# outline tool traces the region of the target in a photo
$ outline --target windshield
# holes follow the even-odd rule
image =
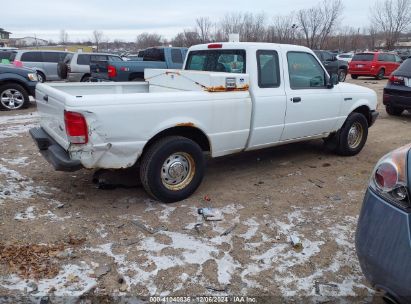
[[[355,54],[352,60],[353,61],[373,61],[374,57],[374,54],[372,53],[358,53],[360,54]]]
[[[237,73],[246,73],[245,50],[212,50],[193,51],[188,54],[188,56],[185,70],[210,71],[218,72]]]

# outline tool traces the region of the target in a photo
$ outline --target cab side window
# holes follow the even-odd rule
[[[326,81],[325,72],[319,63],[313,55],[309,53],[301,52],[288,52],[287,55],[289,73],[290,85],[291,89],[299,89],[320,88],[325,87]]]
[[[261,88],[276,88],[280,86],[280,75],[278,54],[276,51],[262,50],[258,50],[257,53],[258,77],[258,86]]]

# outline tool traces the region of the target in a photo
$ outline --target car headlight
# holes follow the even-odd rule
[[[407,209],[411,207],[409,187],[407,177],[407,159],[408,153],[411,148],[411,143],[405,146],[395,150],[381,158],[377,164],[370,179],[370,187],[381,196],[400,207]]]
[[[29,73],[28,76],[29,80],[34,81],[38,81],[38,78],[36,73]]]

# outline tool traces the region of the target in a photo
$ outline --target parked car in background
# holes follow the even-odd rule
[[[176,69],[181,69],[187,52],[187,48],[163,47],[156,47],[154,48],[149,48],[139,53],[138,56],[142,56],[142,59],[137,61],[115,61],[111,60],[107,61],[96,61],[91,64],[91,72],[93,80],[114,81],[144,81],[144,70],[148,68],[165,69],[165,68]]]
[[[15,110],[25,108],[29,106],[29,96],[35,96],[35,89],[37,82],[37,75],[35,71],[27,68],[19,68],[9,64],[0,64],[0,110]]]
[[[205,166],[205,154],[215,157],[312,139],[324,139],[338,155],[351,156],[358,154],[365,145],[369,129],[377,118],[377,96],[374,90],[352,84],[338,83],[337,74],[328,76],[323,66],[311,50],[301,46],[264,43],[212,43],[190,47],[183,70],[161,69],[145,69],[145,83],[90,83],[76,84],[70,83],[38,84],[36,91],[37,108],[40,114],[40,128],[31,128],[30,133],[44,156],[52,163],[56,170],[73,171],[83,168],[95,168],[116,169],[137,166],[140,172],[141,181],[148,194],[161,201],[169,203],[187,198],[197,189],[203,178]]]
[[[98,61],[100,62],[115,61],[124,61],[120,56],[111,54],[103,53],[71,53],[67,54],[63,61],[58,63],[57,69],[58,75],[61,79],[66,79],[70,82],[86,82],[90,81],[91,76],[90,67],[90,63]]]
[[[343,54],[339,54],[336,56],[338,60],[340,60],[348,62],[348,63],[351,62],[352,59],[354,55],[354,53],[341,53]]]
[[[57,73],[57,63],[63,61],[67,54],[71,52],[60,51],[38,50],[18,50],[13,52],[11,59],[11,61],[18,61],[22,62],[24,66],[33,69],[37,72],[39,82],[61,80]]]
[[[340,82],[344,82],[345,81],[348,70],[348,63],[342,60],[338,60],[336,56],[332,53],[328,51],[316,50],[314,52],[321,61],[324,66],[326,69],[329,75],[333,74],[337,74]]]
[[[385,76],[389,76],[393,72],[401,65],[402,59],[397,55],[392,53],[380,52],[364,52],[362,53],[356,53],[349,64],[349,72],[352,78],[356,79],[360,76],[369,76],[374,77],[379,80],[383,79]]]
[[[386,155],[379,161],[373,171],[364,199],[358,222],[356,234],[356,250],[363,273],[373,287],[386,293],[387,303],[411,303],[411,203],[410,196],[411,174],[411,143]]]
[[[385,105],[387,113],[390,115],[400,116],[405,110],[411,110],[411,58],[404,61],[399,68],[392,73],[384,89],[383,96],[383,104]]]

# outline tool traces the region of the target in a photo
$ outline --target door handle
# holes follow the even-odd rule
[[[44,101],[48,102],[48,95],[44,95],[43,98]]]
[[[301,97],[296,97],[292,98],[292,101],[295,103],[301,102]]]

